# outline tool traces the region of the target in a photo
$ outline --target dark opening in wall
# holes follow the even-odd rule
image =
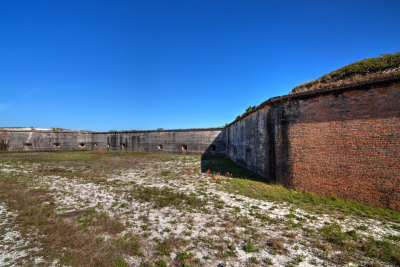
[[[8,145],[7,140],[0,140],[0,150],[7,150],[8,149]]]
[[[164,145],[160,144],[158,146],[158,151],[163,151],[163,146]]]
[[[187,153],[188,147],[187,149],[187,145],[182,145],[182,153]]]
[[[247,148],[246,151],[245,159],[246,161],[246,165],[251,166],[252,164],[252,153],[250,148]]]
[[[210,150],[212,151],[216,151],[216,145],[212,144],[211,146],[210,144]]]
[[[121,150],[125,150],[126,148],[125,144],[123,143],[121,146]]]
[[[237,148],[238,147],[234,146],[233,151],[233,159],[236,160],[237,158]]]
[[[85,149],[86,145],[85,147],[85,143],[79,143],[79,148],[81,149]]]
[[[52,148],[55,149],[60,149],[61,145],[60,147],[60,143],[56,142],[57,143],[53,143]]]
[[[30,143],[24,143],[24,147],[23,150],[26,151],[32,150],[32,144]]]

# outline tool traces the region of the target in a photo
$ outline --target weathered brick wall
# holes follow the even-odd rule
[[[327,195],[335,195],[341,198],[358,200],[376,206],[384,206],[400,210],[400,84],[396,83],[385,87],[370,87],[319,96],[307,99],[296,99],[283,103],[275,108],[278,122],[275,132],[276,181],[287,186]]]
[[[334,195],[341,198],[357,200],[372,205],[400,209],[400,83],[398,79],[391,81],[372,83],[350,87],[273,98],[261,104],[255,111],[244,117],[237,120],[226,127],[225,141],[229,157],[236,162],[272,180],[289,187],[327,195]],[[252,151],[252,161],[246,161],[246,148]]]

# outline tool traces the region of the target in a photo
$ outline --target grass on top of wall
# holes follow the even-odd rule
[[[370,79],[384,78],[400,74],[400,52],[392,54],[385,54],[378,57],[364,59],[347,65],[322,76],[315,80],[298,85],[290,93],[292,94],[306,91],[310,91],[329,86],[335,86],[348,83],[366,81]]]
[[[368,206],[360,202],[340,199],[334,196],[330,197],[317,194],[290,189],[274,183],[236,164],[228,158],[218,157],[208,157],[203,159],[202,164],[202,172],[209,170],[213,173],[219,173],[222,175],[228,172],[232,174],[231,182],[221,185],[224,190],[230,193],[239,194],[248,197],[257,199],[291,203],[301,208],[321,214],[325,212],[336,213],[340,216],[350,214],[372,218],[376,218],[388,220],[394,222],[400,222],[400,212],[395,210],[384,208]]]

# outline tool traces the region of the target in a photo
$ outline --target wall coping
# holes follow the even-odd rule
[[[263,102],[251,111],[241,116],[226,126],[226,127],[230,126],[254,113],[266,106],[272,106],[272,105],[284,102],[288,102],[293,100],[314,98],[315,97],[335,93],[341,93],[346,91],[357,90],[366,90],[371,89],[371,86],[389,84],[396,82],[400,82],[400,75],[398,75],[380,79],[375,79],[357,83],[347,84],[339,86],[333,86],[311,91],[306,92],[302,92],[269,98],[269,99]]]
[[[93,132],[93,134],[105,134],[124,133],[141,133],[160,132],[182,132],[201,131],[217,131],[222,130],[226,127],[215,127],[213,128],[197,128],[179,129],[174,129],[156,130],[139,130],[125,131],[107,132]]]
[[[4,127],[5,128],[0,128],[0,132],[28,132],[49,133],[63,133],[84,134],[108,134],[129,133],[140,133],[161,132],[180,132],[213,131],[219,131],[224,129],[224,127],[204,128],[197,128],[181,129],[177,129],[155,130],[140,130],[124,131],[106,132],[102,132],[80,131],[67,130],[61,131],[45,130],[25,129],[15,129]]]

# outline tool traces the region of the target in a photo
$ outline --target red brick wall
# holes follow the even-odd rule
[[[370,205],[388,207],[400,210],[400,83],[394,83],[376,88],[371,87],[332,93],[311,98],[294,99],[273,106],[270,116],[274,122],[273,136],[274,140],[275,171],[276,181],[287,186],[326,195],[335,195],[341,198],[358,200]]]

